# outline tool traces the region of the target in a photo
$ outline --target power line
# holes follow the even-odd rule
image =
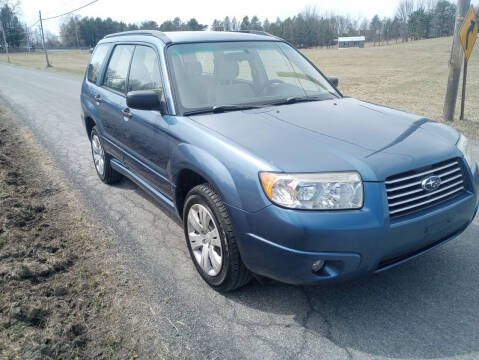
[[[67,15],[68,15],[79,10],[84,8],[95,3],[99,1],[100,0],[94,0],[80,7],[65,13],[58,15],[47,18],[44,18],[43,21],[44,21],[61,17]]]
[[[93,1],[74,10],[72,10],[64,14],[54,16],[49,18],[45,18],[43,19],[44,21],[47,20],[52,19],[63,16],[67,15],[78,10],[88,6],[98,1],[98,0],[94,1]],[[48,12],[53,12],[53,11],[61,8],[77,0],[70,0],[56,8]],[[29,25],[26,27],[31,28],[33,27],[39,23],[39,19],[38,19],[30,25]]]
[[[31,25],[27,26],[28,28],[32,28],[33,27],[39,23],[39,19],[38,19]]]
[[[51,9],[51,10],[46,11],[47,14],[49,14],[65,7],[65,6],[70,4],[76,1],[78,2],[78,0],[70,0],[63,3],[63,4]]]

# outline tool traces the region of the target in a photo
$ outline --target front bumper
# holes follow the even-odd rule
[[[256,213],[250,213],[231,207],[229,209],[237,233],[238,243],[243,261],[252,272],[284,282],[294,284],[311,284],[341,281],[383,271],[421,255],[453,239],[466,229],[473,219],[478,209],[479,174],[477,164],[471,173],[468,191],[457,197],[439,205],[417,213],[390,221],[384,183],[364,183],[365,203],[361,210],[347,211],[312,211],[290,210],[271,205]],[[312,264],[318,260],[324,260],[326,265],[317,273],[312,272]]]

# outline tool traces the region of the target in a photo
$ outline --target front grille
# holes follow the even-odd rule
[[[460,163],[457,159],[453,159],[426,167],[389,177],[385,182],[386,186],[388,201],[390,218],[393,219],[432,207],[458,196],[465,191],[464,174]],[[436,190],[428,192],[422,188],[422,180],[435,175],[441,179],[441,184]]]

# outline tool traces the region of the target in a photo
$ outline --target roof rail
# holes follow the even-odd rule
[[[276,36],[265,31],[257,30],[238,30],[232,32],[246,33],[258,35],[261,35],[271,37],[277,39],[284,40],[279,37]]]
[[[127,31],[109,34],[104,37],[104,38],[108,38],[122,36],[138,35],[151,36],[155,37],[161,40],[166,44],[168,44],[172,42],[170,38],[165,34],[162,32],[154,30],[135,30],[131,31]]]

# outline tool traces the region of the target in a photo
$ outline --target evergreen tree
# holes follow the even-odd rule
[[[204,31],[207,27],[207,25],[200,24],[195,18],[191,18],[185,25],[185,30],[192,31]]]
[[[242,21],[241,24],[241,25],[240,29],[243,30],[249,30],[250,28],[250,24],[251,26],[249,19],[249,17],[247,16],[245,16]]]
[[[375,15],[371,21],[370,25],[370,29],[373,35],[374,39],[374,45],[376,45],[376,42],[381,40],[382,24],[382,23],[378,15]]]
[[[159,27],[156,21],[145,21],[140,24],[139,29],[144,30],[158,30],[159,28]]]
[[[223,22],[219,20],[215,19],[214,20],[211,26],[211,31],[224,31],[224,29]]]
[[[251,30],[262,31],[263,29],[261,22],[257,16],[253,16],[250,23],[249,30]]]
[[[231,24],[232,30],[233,31],[238,31],[240,28],[239,22],[237,21],[236,17],[233,17]]]
[[[0,21],[3,25],[5,32],[5,36],[8,46],[14,48],[19,47],[26,38],[26,34],[24,28],[17,15],[16,8],[12,7],[6,2],[0,9]],[[0,44],[4,45],[3,44],[3,35],[0,30]]]
[[[442,0],[437,3],[432,15],[431,28],[431,36],[436,37],[451,36],[454,32],[456,12],[456,5],[445,0]]]
[[[269,32],[270,32],[270,23],[268,19],[266,18],[263,23],[263,27],[264,31]]]
[[[229,18],[229,16],[226,16],[223,22],[224,30],[225,31],[231,31],[232,29],[231,22]]]

